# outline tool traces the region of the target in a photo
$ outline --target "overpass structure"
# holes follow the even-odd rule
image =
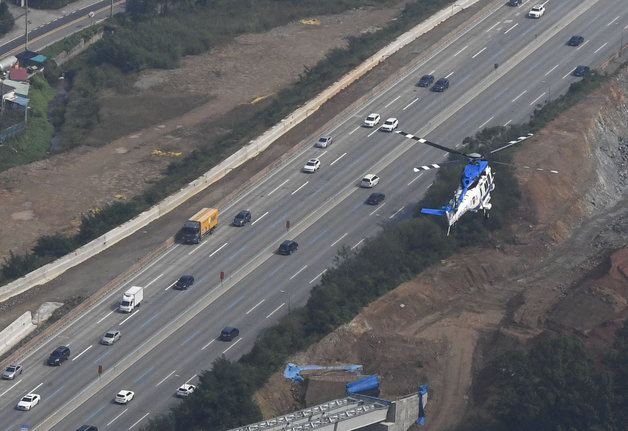
[[[354,394],[346,397],[327,402],[284,415],[230,430],[232,431],[348,431],[365,428],[371,431],[405,431],[416,422],[419,415],[421,399],[421,394],[414,394],[395,401],[391,401],[367,396]],[[424,405],[427,398],[427,393],[422,396]]]

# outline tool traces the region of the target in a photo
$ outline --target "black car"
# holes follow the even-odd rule
[[[90,425],[82,425],[81,427],[76,430],[77,431],[98,431],[98,429],[96,426]]]
[[[589,73],[590,68],[587,66],[582,65],[578,65],[575,69],[572,74],[577,77],[583,77],[588,71]]]
[[[63,362],[68,359],[70,355],[70,351],[69,347],[65,346],[59,346],[52,352],[47,361],[48,365],[55,366],[59,366]]]
[[[368,198],[366,202],[367,204],[372,205],[377,205],[384,201],[385,199],[385,194],[381,193],[372,193]]]
[[[585,38],[579,35],[574,35],[569,39],[568,44],[570,46],[577,46],[583,43]]]
[[[284,255],[289,255],[296,251],[298,247],[298,243],[292,240],[286,240],[279,246],[278,253]]]
[[[445,78],[440,78],[434,85],[431,90],[437,92],[442,92],[449,87],[449,80]]]
[[[522,0],[509,0],[508,5],[511,6],[520,6],[522,4]]]
[[[239,226],[239,227],[243,226],[251,221],[251,214],[249,210],[241,210],[235,217],[233,222],[233,226]]]
[[[421,77],[417,84],[418,87],[427,87],[433,83],[435,78],[434,77],[433,75],[425,75]]]
[[[194,281],[194,277],[191,275],[184,275],[179,278],[179,280],[174,284],[173,288],[179,290],[184,290],[193,285]]]
[[[219,339],[223,341],[230,341],[232,340],[239,335],[239,329],[234,327],[224,327],[219,335]]]

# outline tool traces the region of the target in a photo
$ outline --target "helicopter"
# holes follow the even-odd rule
[[[495,189],[494,174],[488,160],[479,153],[465,153],[437,144],[403,131],[395,131],[405,137],[450,153],[462,156],[467,159],[458,187],[447,205],[440,209],[422,208],[421,213],[448,217],[448,226],[447,235],[458,220],[467,212],[475,213],[482,210],[486,219],[489,217],[489,211],[492,207],[490,193]],[[413,168],[415,172],[440,168],[444,166],[465,163],[462,159],[427,165]],[[530,133],[525,136],[521,136],[505,145],[490,152],[491,154],[517,144],[534,135]],[[490,163],[509,164],[493,161]],[[550,170],[551,174],[559,172]]]

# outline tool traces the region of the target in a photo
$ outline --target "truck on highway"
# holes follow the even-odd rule
[[[218,209],[212,208],[203,208],[185,223],[181,231],[181,238],[184,243],[193,244],[198,244],[205,235],[213,233],[218,223]]]
[[[124,293],[121,301],[119,307],[120,311],[129,313],[133,311],[134,308],[139,307],[143,298],[143,287],[139,286],[133,286]]]

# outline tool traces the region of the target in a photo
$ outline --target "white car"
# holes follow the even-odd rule
[[[312,173],[316,171],[320,168],[320,160],[316,158],[312,158],[305,164],[303,168],[303,172],[310,173]]]
[[[134,392],[129,390],[123,390],[119,391],[114,400],[116,403],[121,404],[126,404],[131,401],[134,397]]]
[[[37,405],[41,398],[40,395],[36,394],[27,394],[20,400],[16,406],[17,410],[25,410],[25,411],[29,410],[36,405]]]
[[[541,4],[537,4],[532,7],[528,14],[529,18],[539,18],[544,15],[545,11],[545,6]]]
[[[373,174],[367,174],[362,180],[360,184],[360,187],[369,188],[371,188],[375,186],[379,183],[379,177]]]
[[[381,131],[391,132],[398,127],[398,120],[395,118],[388,118],[383,124],[380,128]]]
[[[180,386],[176,393],[177,398],[178,397],[186,397],[193,393],[195,389],[195,386],[190,384],[182,384],[184,385]]]
[[[116,330],[111,330],[106,332],[103,336],[100,341],[101,344],[106,345],[112,345],[121,338],[121,334],[120,331]]]
[[[365,119],[363,123],[364,128],[365,127],[373,127],[380,123],[380,118],[381,118],[379,114],[375,113],[370,113]]]
[[[323,136],[319,138],[320,139],[316,142],[315,146],[319,148],[326,148],[332,144],[333,138],[330,136]]]

